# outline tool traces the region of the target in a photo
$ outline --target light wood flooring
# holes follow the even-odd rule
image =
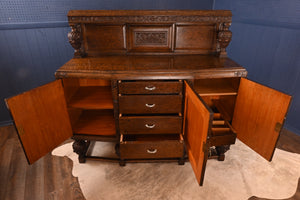
[[[79,186],[78,179],[72,176],[72,169],[73,163],[69,158],[52,156],[50,153],[32,165],[28,165],[26,159],[14,128],[13,126],[7,126],[3,127],[0,127],[0,199],[3,200],[70,200],[81,200],[85,199]],[[300,136],[297,135],[285,130],[281,135],[277,147],[281,149],[297,153],[300,153]],[[298,187],[295,195],[287,200],[300,200],[300,185],[298,182]],[[262,198],[251,197],[250,200],[267,200]]]

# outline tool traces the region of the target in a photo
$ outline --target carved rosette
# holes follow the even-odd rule
[[[231,24],[232,23],[226,22],[225,23],[221,23],[219,28],[218,39],[217,38],[218,44],[218,51],[220,52],[220,56],[222,57],[226,57],[227,55],[226,48],[229,44],[231,40],[232,36],[232,32],[229,29],[229,28]]]
[[[81,25],[79,24],[73,24],[75,25],[71,25],[71,32],[68,33],[68,35],[69,43],[71,44],[75,51],[74,53],[74,57],[82,57],[84,56],[84,52],[83,52],[81,47],[82,45],[82,34]]]

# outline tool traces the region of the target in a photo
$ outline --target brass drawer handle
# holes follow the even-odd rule
[[[146,107],[153,108],[155,105],[156,104],[145,104]]]
[[[151,129],[155,127],[155,124],[152,124],[148,125],[150,124],[145,124],[145,128],[146,127]]]
[[[147,153],[152,154],[153,154],[157,153],[157,149],[147,149]]]
[[[151,91],[155,90],[157,88],[154,86],[146,86],[145,89]]]

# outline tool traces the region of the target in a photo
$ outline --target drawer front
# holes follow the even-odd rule
[[[178,116],[156,116],[146,117],[142,116],[144,117],[121,117],[119,120],[119,124],[120,132],[123,134],[172,134],[181,133],[182,121],[182,117]]]
[[[231,133],[231,134],[222,135],[214,136],[210,137],[209,140],[210,146],[217,146],[228,145],[235,144],[236,139],[236,135],[235,133]]]
[[[182,107],[182,95],[131,95],[129,96],[119,96],[119,112],[122,114],[141,114],[162,113],[181,113]]]
[[[182,140],[172,140],[168,141],[157,141],[153,142],[149,141],[129,141],[121,142],[120,145],[120,158],[123,159],[142,159],[169,158],[179,158],[183,156],[184,152],[184,144]]]
[[[119,93],[122,94],[174,94],[181,93],[182,91],[182,81],[139,81],[137,82],[123,82],[119,83]]]
[[[212,126],[211,137],[209,138],[210,146],[218,146],[235,144],[236,136],[236,134],[234,130],[228,122],[224,120],[220,119],[218,120],[214,120],[212,124]]]

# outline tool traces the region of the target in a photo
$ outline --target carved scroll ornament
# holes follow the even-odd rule
[[[74,55],[75,59],[77,57],[83,57],[84,55],[84,53],[81,47],[82,45],[82,39],[81,28],[80,24],[73,24],[75,25],[71,25],[71,32],[68,33],[68,38],[70,43],[74,49],[75,50]]]
[[[219,29],[220,30],[218,34],[218,42],[220,55],[222,57],[226,57],[227,55],[226,48],[229,44],[231,40],[232,36],[232,32],[229,29],[229,28],[231,24],[232,23],[226,22],[225,23],[221,23]]]

